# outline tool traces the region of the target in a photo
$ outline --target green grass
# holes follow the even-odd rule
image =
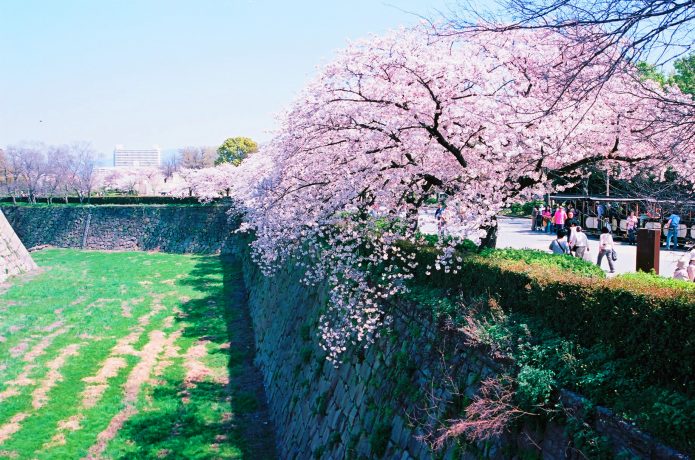
[[[134,410],[105,445],[102,454],[105,458],[242,458],[245,447],[239,428],[233,424],[234,413],[249,411],[249,397],[240,393],[239,408],[235,408],[234,385],[228,383],[230,359],[227,298],[223,284],[223,272],[230,270],[216,257],[146,253],[48,250],[35,254],[35,259],[42,269],[41,273],[14,279],[0,300],[0,392],[12,390],[0,403],[0,454],[29,458],[82,458],[96,445],[97,437],[120,411],[129,406]],[[85,407],[83,393],[89,384],[83,380],[96,375],[108,357],[125,359],[125,366],[104,380],[104,392],[94,407]],[[126,389],[137,380],[131,372],[148,357],[142,352],[159,333],[166,340],[173,337],[174,353],[150,353],[150,363],[131,402],[125,400]],[[191,382],[185,383],[192,362],[206,369]],[[130,333],[133,352],[129,353],[113,347]],[[43,406],[36,406],[37,392],[51,380],[55,383],[48,389]],[[190,347],[202,344],[204,352],[196,360],[185,356]],[[60,429],[61,422],[80,416],[78,429]],[[24,414],[15,431],[3,439],[3,428],[11,427],[18,414]],[[71,345],[79,345],[76,354],[58,361],[62,351]],[[46,343],[43,353],[36,353],[42,340]],[[19,377],[27,377],[29,381],[11,382]],[[151,314],[159,302],[162,310]],[[150,313],[149,322],[141,320]]]

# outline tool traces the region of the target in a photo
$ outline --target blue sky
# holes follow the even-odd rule
[[[164,150],[190,145],[217,145],[229,136],[244,135],[263,141],[275,125],[275,115],[289,105],[303,85],[346,41],[420,20],[408,11],[431,17],[455,4],[452,0],[312,0],[3,0],[0,4],[0,146],[26,141],[65,143],[80,140],[90,141],[103,154],[109,154],[116,143],[136,148],[159,144]]]

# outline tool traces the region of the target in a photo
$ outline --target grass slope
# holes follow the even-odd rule
[[[253,409],[254,404],[241,397],[239,407],[235,407],[235,386],[229,377],[238,371],[230,367],[229,311],[222,274],[239,268],[223,267],[218,257],[123,252],[111,253],[68,250],[47,250],[34,255],[43,272],[32,277],[18,278],[0,297],[0,457],[39,458],[237,458],[244,456],[245,446],[237,415]]]

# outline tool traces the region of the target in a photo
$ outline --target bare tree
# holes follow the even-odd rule
[[[497,8],[489,8],[489,2],[484,6],[472,0],[462,0],[460,12],[454,13],[451,23],[456,30],[488,30],[503,31],[515,29],[553,29],[575,38],[578,42],[587,40],[600,45],[602,52],[614,47],[620,51],[615,57],[616,61],[626,61],[634,63],[645,60],[661,65],[690,51],[693,45],[693,29],[695,25],[695,1],[689,0],[496,0]]]
[[[35,145],[25,145],[13,149],[13,153],[17,156],[18,162],[17,166],[19,175],[19,183],[22,191],[26,192],[30,203],[36,203],[37,194],[40,192],[42,185],[49,171],[48,163],[45,152],[45,147],[40,144]]]
[[[40,183],[40,188],[39,192],[46,197],[47,203],[51,204],[54,196],[59,192],[64,190],[70,181],[71,176],[69,168],[70,156],[70,152],[67,146],[49,146],[46,150],[46,172]]]
[[[85,198],[89,199],[94,188],[96,180],[95,172],[96,160],[96,152],[89,143],[84,142],[80,142],[72,145],[70,149],[70,158],[69,167],[71,175],[71,180],[72,190],[78,195],[81,204]]]
[[[165,183],[169,179],[173,177],[174,173],[175,173],[180,169],[181,165],[181,157],[178,155],[167,158],[164,162],[160,168],[164,178]]]
[[[192,146],[188,146],[178,150],[181,158],[181,167],[191,169],[199,169],[211,167],[215,165],[215,162],[218,156],[216,147],[204,146],[200,147]]]
[[[9,146],[4,153],[3,166],[2,165],[3,184],[8,195],[12,196],[13,204],[17,204],[17,198],[22,189],[21,178],[21,152],[19,148],[14,146]]]

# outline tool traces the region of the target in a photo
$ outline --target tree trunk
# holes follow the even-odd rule
[[[479,247],[481,250],[487,248],[496,248],[498,229],[498,222],[496,217],[493,217],[491,223],[487,226],[481,227],[486,231],[486,235],[482,238]]]

